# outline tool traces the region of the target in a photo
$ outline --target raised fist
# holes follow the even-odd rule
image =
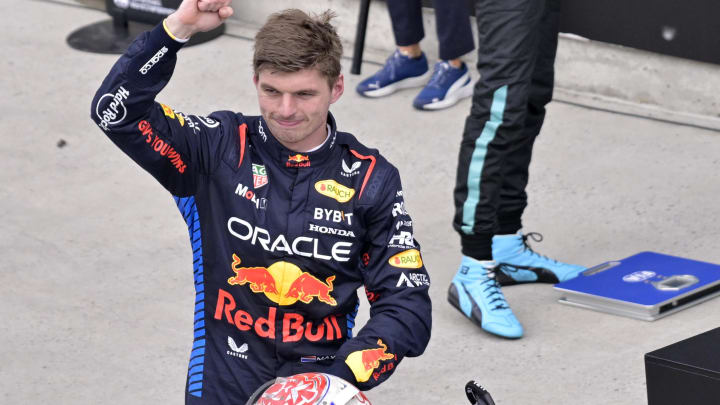
[[[233,14],[233,10],[231,6],[231,0],[184,0],[176,11],[167,17],[166,22],[167,27],[174,36],[183,39],[188,38],[197,32],[204,32],[212,30],[220,25]]]

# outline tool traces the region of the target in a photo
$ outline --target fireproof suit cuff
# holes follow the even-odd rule
[[[170,30],[167,25],[166,20],[165,18],[162,22],[162,25],[166,33],[169,36],[174,40],[180,43],[186,43],[191,38],[186,38],[184,39],[176,37]]]

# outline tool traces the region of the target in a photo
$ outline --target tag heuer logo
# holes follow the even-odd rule
[[[253,180],[254,188],[256,189],[262,187],[268,183],[268,178],[265,166],[257,164],[252,164]]]

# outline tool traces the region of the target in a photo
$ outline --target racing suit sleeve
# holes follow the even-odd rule
[[[221,122],[220,115],[207,117],[189,116],[176,112],[168,106],[155,102],[155,97],[169,81],[176,63],[176,54],[183,44],[170,37],[161,23],[153,29],[140,35],[114,65],[94,97],[91,106],[91,118],[119,148],[158,180],[168,191],[177,196],[188,196],[195,193],[198,175],[212,171],[220,159],[218,152],[223,146],[223,125],[229,124]]]
[[[404,207],[403,194],[397,170],[393,167],[378,202],[368,211],[369,215],[366,220],[368,243],[367,253],[363,259],[363,276],[366,292],[371,305],[369,320],[356,337],[345,342],[336,355],[336,363],[343,362],[346,370],[350,368],[353,383],[361,389],[366,390],[378,385],[390,376],[399,362],[406,356],[414,357],[422,354],[429,341],[431,328],[431,301],[428,293],[430,282],[420,254],[420,247],[413,237],[412,222]],[[336,369],[341,365],[333,364]]]

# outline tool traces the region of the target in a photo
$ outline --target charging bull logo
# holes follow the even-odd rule
[[[273,294],[278,294],[274,279],[265,267],[239,267],[241,260],[237,255],[233,254],[233,258],[232,269],[237,275],[228,279],[228,283],[232,285],[242,285],[249,284],[250,289],[256,293],[265,292]]]
[[[228,279],[230,285],[248,285],[253,293],[264,293],[267,298],[281,306],[294,304],[298,300],[308,305],[315,298],[319,301],[332,306],[336,306],[337,302],[330,294],[333,290],[334,275],[326,278],[325,282],[302,270],[294,264],[282,261],[274,263],[268,267],[240,267],[241,259],[234,253],[231,269],[235,272],[235,276]]]
[[[297,154],[288,156],[288,160],[286,163],[286,167],[310,167],[310,161],[309,156],[300,154]]]
[[[391,353],[387,353],[387,347],[380,338],[376,343],[381,347],[353,352],[345,359],[346,364],[349,366],[358,382],[366,382],[371,376],[376,368],[380,367],[380,361],[395,359],[395,355]]]

